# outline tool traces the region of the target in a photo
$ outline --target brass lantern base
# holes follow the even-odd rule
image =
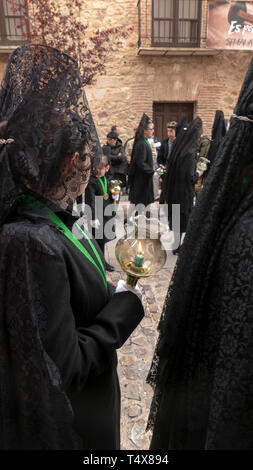
[[[151,272],[151,268],[144,265],[140,267],[135,266],[133,261],[127,261],[129,262],[125,263],[123,268],[124,270],[127,274],[127,279],[126,281],[127,285],[131,287],[135,287],[138,281],[141,277],[145,277],[150,276]]]
[[[133,276],[129,274],[127,274],[126,283],[129,287],[134,288],[135,288],[139,279],[138,277]]]

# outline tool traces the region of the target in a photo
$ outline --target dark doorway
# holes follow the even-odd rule
[[[193,121],[194,103],[177,102],[157,102],[153,104],[153,118],[155,129],[155,135],[160,141],[164,140],[167,136],[167,130],[166,126],[168,121],[179,121],[182,116],[186,116],[188,122]]]

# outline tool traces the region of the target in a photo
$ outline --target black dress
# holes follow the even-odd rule
[[[216,265],[209,283],[208,294],[201,316],[201,332],[196,328],[198,332],[198,362],[193,373],[191,369],[192,354],[197,350],[193,339],[191,347],[189,331],[189,347],[186,358],[180,358],[185,362],[184,370],[173,380],[161,399],[153,434],[151,449],[182,450],[192,449],[213,450],[253,450],[253,329],[252,325],[253,303],[252,275],[253,271],[253,206],[240,217],[232,228],[223,245]],[[170,410],[169,415],[165,410]]]
[[[144,139],[139,139],[134,145],[130,167],[129,172],[129,183],[130,187],[129,198],[130,202],[134,204],[142,204],[146,206],[154,202],[153,173],[154,175],[152,150],[150,145],[146,143]]]
[[[143,307],[138,297],[129,292],[112,295],[112,287],[107,291],[102,278],[96,268],[63,233],[59,232],[42,209],[34,209],[20,201],[0,231],[0,313],[1,324],[0,333],[1,410],[0,449],[119,449],[120,415],[120,395],[116,368],[117,362],[116,349],[121,347],[143,317]],[[61,219],[71,229],[76,219],[69,213],[47,201],[43,200]],[[86,240],[80,240],[94,259],[94,254]],[[94,241],[98,251],[102,254]]]
[[[169,160],[164,183],[164,189],[165,201],[168,205],[168,218],[171,231],[172,229],[172,204],[180,204],[180,233],[186,232],[189,218],[193,207],[194,195],[195,195],[194,186],[198,179],[196,171],[196,158],[197,150],[194,154],[192,150],[182,156],[178,155],[173,161]]]

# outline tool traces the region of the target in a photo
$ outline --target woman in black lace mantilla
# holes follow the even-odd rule
[[[169,449],[173,450],[202,449],[212,450],[221,449],[253,449],[253,282],[252,278],[253,268],[253,64],[252,60],[242,88],[229,130],[224,139],[212,166],[204,187],[190,218],[186,235],[169,289],[159,327],[160,335],[148,379],[155,391],[150,413],[148,427],[153,429],[152,449]]]
[[[136,293],[116,288],[116,294],[106,278],[104,257],[98,246],[77,223],[77,218],[66,209],[86,188],[93,159],[102,153],[92,118],[85,97],[81,92],[81,83],[77,65],[73,59],[57,50],[46,46],[30,45],[17,48],[10,56],[0,94],[0,352],[0,400],[1,406],[0,449],[5,450],[24,450],[119,449],[120,427],[120,393],[116,368],[117,360],[116,349],[122,345],[143,317],[142,304]]]

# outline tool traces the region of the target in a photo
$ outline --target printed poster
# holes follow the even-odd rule
[[[207,48],[218,49],[224,49],[253,50],[253,1],[228,1],[208,0],[208,21],[207,44]]]

